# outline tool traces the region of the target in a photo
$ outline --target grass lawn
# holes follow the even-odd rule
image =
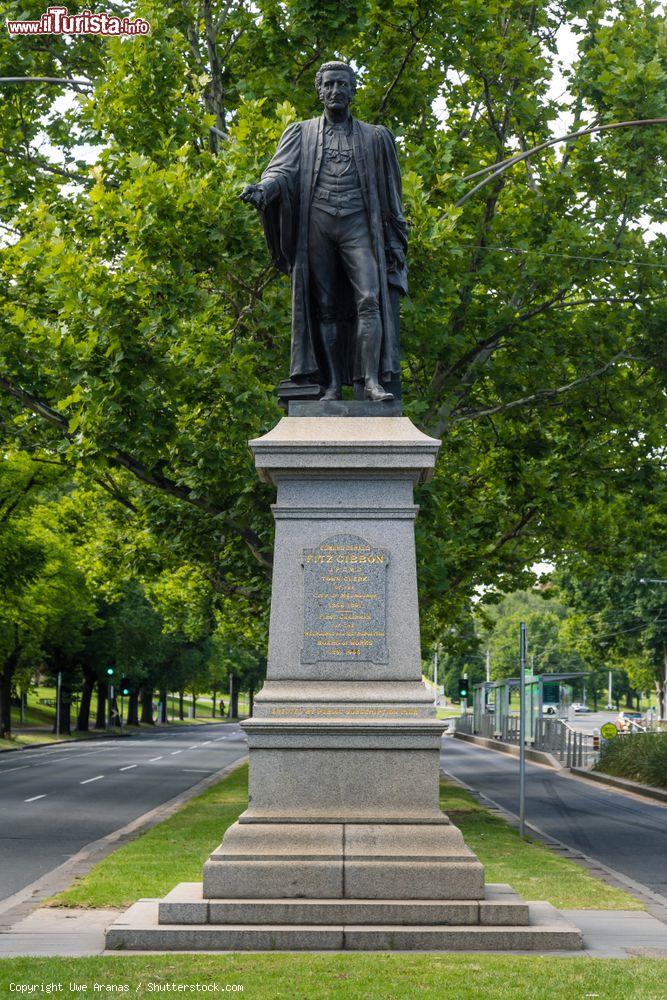
[[[125,996],[165,995],[155,987],[182,984],[199,985],[199,995],[207,995],[202,986],[219,984],[218,993],[230,993],[263,1000],[301,1000],[411,1000],[422,997],[456,1000],[576,1000],[592,997],[602,1000],[667,1000],[667,966],[663,960],[645,958],[624,960],[533,956],[449,954],[322,954],[136,955],[121,953],[109,957],[0,959],[0,997],[19,995],[9,984],[63,983],[56,995],[68,998],[83,995],[74,985],[89,984],[85,995],[110,996],[108,988],[126,986]],[[201,865],[247,803],[247,766],[243,766],[181,809],[178,813],[109,856],[73,887],[52,900],[53,906],[124,907],[140,897],[163,895],[179,881],[201,879]],[[641,909],[641,904],[621,891],[609,887],[536,842],[523,843],[515,831],[485,809],[457,785],[447,782],[442,785],[442,803],[485,865],[488,881],[507,881],[528,898],[546,899],[558,906]]]
[[[239,996],[254,1000],[410,1000],[427,997],[448,1000],[574,1000],[593,997],[603,1000],[665,1000],[667,993],[665,982],[666,963],[658,959],[635,959],[623,960],[493,955],[321,954],[129,955],[89,958],[33,958],[0,960],[0,997],[21,996],[9,984],[61,983],[64,990],[55,992],[58,997],[126,995],[141,997],[167,995],[196,995],[188,991],[162,993],[154,988],[158,984],[220,984],[217,993],[198,992],[199,996]],[[72,988],[87,982],[86,994]],[[242,991],[225,990],[225,985],[242,987]],[[121,993],[111,989],[124,985],[128,988]]]
[[[224,832],[245,808],[247,801],[247,767],[243,766],[185,806],[173,816],[113,853],[73,886],[53,899],[53,905],[93,907],[125,907],[141,897],[163,896],[180,881],[200,881],[202,864],[221,841]],[[527,899],[546,900],[559,907],[644,909],[639,902],[624,892],[606,885],[573,863],[553,853],[538,842],[522,842],[516,831],[480,805],[460,786],[444,781],[440,801],[452,819],[461,829],[466,840],[485,866],[487,881],[508,883]]]

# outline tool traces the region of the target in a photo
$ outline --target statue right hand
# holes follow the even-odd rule
[[[254,206],[257,210],[261,210],[265,208],[266,202],[265,194],[261,186],[253,184],[250,184],[245,187],[239,197],[243,201]]]

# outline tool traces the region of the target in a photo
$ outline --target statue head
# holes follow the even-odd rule
[[[331,61],[322,64],[315,77],[315,85],[319,99],[326,108],[333,110],[342,110],[350,104],[354,96],[356,88],[356,77],[352,67],[341,61]]]

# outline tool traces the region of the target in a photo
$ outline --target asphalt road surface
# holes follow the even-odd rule
[[[526,821],[575,850],[588,856],[667,897],[667,806],[606,789],[583,779],[575,779],[552,769],[526,762]],[[518,797],[519,775],[517,758],[479,747],[448,736],[443,742],[441,767],[513,814],[518,815]]]
[[[220,723],[163,730],[115,740],[89,740],[52,747],[0,754],[0,902],[53,869],[86,845],[118,829],[246,754],[246,739],[238,724]]]

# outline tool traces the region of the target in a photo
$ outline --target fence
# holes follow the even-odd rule
[[[535,737],[526,739],[526,745],[531,748],[548,752],[555,756],[567,767],[591,767],[599,757],[600,737],[574,730],[565,720],[544,717],[536,719]],[[510,714],[499,720],[495,719],[494,715],[485,713],[475,721],[472,713],[466,713],[456,722],[456,731],[518,745],[519,741],[519,714]]]

